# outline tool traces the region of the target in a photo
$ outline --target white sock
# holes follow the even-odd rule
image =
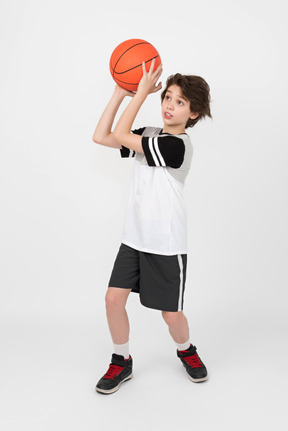
[[[190,339],[188,339],[188,341],[182,344],[175,343],[177,344],[177,348],[179,351],[188,350],[190,346],[191,342],[190,344]]]
[[[118,354],[116,355],[120,355],[124,356],[124,359],[129,359],[129,340],[127,343],[123,344],[117,344],[113,343],[114,349],[114,353]]]

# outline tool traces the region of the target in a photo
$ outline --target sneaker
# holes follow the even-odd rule
[[[98,382],[95,388],[96,391],[102,393],[106,394],[110,394],[116,392],[119,388],[120,384],[132,378],[133,377],[132,370],[132,356],[125,360],[123,356],[115,354],[113,354],[112,359],[107,372]]]
[[[190,379],[194,382],[200,382],[204,381],[208,379],[208,375],[207,370],[204,364],[201,360],[196,351],[196,347],[191,344],[188,350],[181,351],[177,350],[177,355],[181,360],[187,372]]]

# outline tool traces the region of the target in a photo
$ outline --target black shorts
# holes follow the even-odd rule
[[[140,301],[143,305],[149,308],[165,311],[179,311],[183,310],[184,295],[186,276],[187,258],[187,254],[169,256],[142,252],[134,249],[122,243],[115,261],[109,283],[109,287],[114,287],[128,289],[132,289],[133,292],[139,293]]]

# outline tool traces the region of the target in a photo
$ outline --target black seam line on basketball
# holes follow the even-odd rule
[[[124,84],[133,85],[139,86],[137,85],[140,83],[132,83],[124,81],[121,80],[116,77],[113,78],[116,80],[118,80],[116,81]]]
[[[126,70],[122,72],[115,72],[114,68],[113,71],[113,77],[114,75],[114,74],[121,75],[119,74],[123,74],[137,68],[142,66],[142,64],[140,64],[138,65],[133,67],[133,68]],[[145,61],[145,64],[151,62],[152,60],[157,58],[158,56],[159,58],[159,53],[158,55],[150,59]]]
[[[156,139],[156,138],[152,138],[152,146],[154,150],[154,152],[157,158],[159,165],[162,166],[160,159],[156,151],[155,145],[154,143],[154,139]]]
[[[140,42],[130,47],[125,51],[124,51],[118,59],[114,66],[114,69],[112,66],[113,74],[113,79],[114,77],[115,69],[117,65],[117,64],[120,60],[124,54],[134,47],[142,44],[149,44],[149,42]]]

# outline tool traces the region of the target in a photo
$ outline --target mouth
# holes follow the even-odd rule
[[[171,119],[173,117],[170,113],[166,112],[164,112],[164,117],[167,119]]]

